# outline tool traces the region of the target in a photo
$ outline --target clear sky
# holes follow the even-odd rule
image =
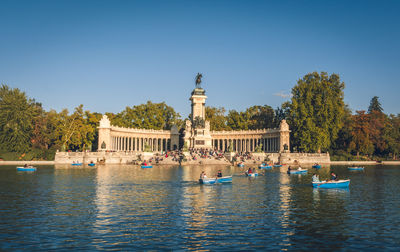
[[[94,112],[121,112],[125,107],[144,103],[148,100],[155,102],[165,101],[185,118],[190,112],[189,98],[197,72],[203,73],[203,86],[208,96],[207,105],[229,109],[243,110],[253,105],[269,105],[275,108],[284,102],[297,80],[309,72],[320,71],[339,74],[345,83],[345,101],[353,111],[368,108],[372,96],[378,96],[386,113],[400,113],[400,85],[399,81],[400,63],[400,1],[245,1],[114,1],[61,1],[36,1],[0,0],[0,82],[22,90],[42,104],[46,110],[67,108],[71,110],[80,104],[84,104],[84,108]]]

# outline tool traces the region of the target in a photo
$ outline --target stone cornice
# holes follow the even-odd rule
[[[169,130],[163,130],[145,129],[131,128],[127,128],[115,126],[111,126],[111,131],[117,132],[132,133],[138,133],[155,134],[171,134],[171,131]]]
[[[210,131],[210,134],[213,135],[227,136],[238,135],[254,135],[267,134],[278,133],[281,131],[277,128],[273,128],[275,129],[267,129],[251,130],[247,130],[229,131]]]

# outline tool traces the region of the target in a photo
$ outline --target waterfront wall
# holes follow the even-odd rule
[[[73,162],[88,163],[92,162],[96,163],[104,161],[105,164],[126,164],[133,163],[140,160],[147,160],[153,156],[153,153],[141,152],[56,152],[54,164],[69,164]],[[294,164],[315,164],[313,163],[327,164],[331,163],[329,153],[252,153],[254,160],[252,161],[263,162],[267,156],[272,163]],[[225,156],[226,160],[232,161],[232,158],[236,153],[226,153]]]
[[[53,161],[0,161],[0,165],[20,165],[22,166],[26,164],[31,165],[53,165],[56,163]]]
[[[302,164],[312,164],[316,163],[323,164],[327,164],[331,163],[329,153],[280,153],[280,162],[286,164],[297,164],[295,163]]]
[[[97,163],[103,161],[107,164],[128,164],[137,161],[143,153],[133,152],[57,152],[55,156],[55,164],[69,164],[75,162],[84,163],[88,163],[92,162]]]

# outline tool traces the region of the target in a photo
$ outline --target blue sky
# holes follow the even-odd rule
[[[84,108],[94,112],[121,112],[125,107],[144,103],[148,100],[155,102],[165,101],[185,118],[190,112],[189,98],[197,72],[203,73],[203,85],[208,96],[207,105],[229,109],[243,110],[253,105],[271,105],[274,109],[288,99],[281,94],[288,94],[299,78],[310,72],[321,71],[339,74],[345,83],[345,101],[353,111],[368,108],[371,97],[378,96],[386,113],[400,113],[399,99],[400,87],[398,75],[400,66],[400,1],[97,1],[8,1],[0,0],[0,82],[20,89],[43,104],[46,109],[72,109],[80,104],[84,104]]]

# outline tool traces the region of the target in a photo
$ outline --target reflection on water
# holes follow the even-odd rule
[[[109,165],[92,168],[59,165],[55,167],[43,166],[33,173],[17,172],[13,166],[0,166],[0,249],[41,249],[46,250],[64,248],[91,250],[95,249],[146,250],[156,249],[175,250],[237,250],[336,249],[393,249],[399,247],[400,233],[398,222],[400,215],[399,183],[400,167],[367,167],[364,172],[354,173],[341,166],[325,167],[318,170],[309,168],[308,175],[287,175],[285,167],[262,171],[258,178],[247,178],[242,174],[246,168],[215,166],[156,166],[151,169],[142,169],[138,166],[126,165]],[[317,172],[323,180],[328,178],[331,171],[351,180],[350,189],[315,189],[310,186],[312,173]],[[224,175],[233,175],[233,184],[199,185],[197,181],[202,170],[210,176],[215,176],[220,168]]]

